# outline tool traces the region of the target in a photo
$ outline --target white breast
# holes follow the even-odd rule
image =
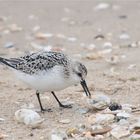
[[[52,69],[47,71],[47,72],[45,71],[41,72],[37,75],[31,75],[19,72],[16,71],[16,73],[17,77],[25,83],[29,85],[31,87],[35,89],[43,92],[46,91],[50,92],[51,91],[56,91],[64,89],[68,87],[77,83],[79,81],[75,81],[75,79],[71,77],[71,78],[68,79],[64,78],[63,69],[64,68],[60,66],[56,66]]]

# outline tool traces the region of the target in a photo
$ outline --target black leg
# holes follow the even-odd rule
[[[59,100],[53,91],[51,92],[57,101],[60,107],[67,108],[72,108],[72,105],[63,105]]]
[[[39,103],[40,107],[42,112],[46,111],[51,112],[51,109],[47,109],[49,110],[43,108],[40,98],[40,94],[37,90],[36,93]]]

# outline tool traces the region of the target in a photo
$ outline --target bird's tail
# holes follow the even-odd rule
[[[12,64],[10,59],[8,59],[0,57],[0,63],[2,63],[10,67],[15,69],[15,68]]]

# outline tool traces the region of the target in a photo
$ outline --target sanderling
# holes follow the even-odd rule
[[[71,108],[71,105],[63,105],[59,100],[53,91],[57,91],[62,90],[68,87],[76,84],[81,83],[82,86],[86,94],[86,95],[90,97],[91,95],[88,88],[86,83],[85,78],[87,74],[87,70],[85,66],[81,63],[73,60],[71,59],[66,55],[60,52],[36,52],[38,53],[34,53],[26,55],[22,57],[16,58],[12,58],[8,59],[0,57],[0,62],[8,66],[13,69],[19,79],[26,83],[31,87],[36,90],[36,94],[38,99],[41,110],[41,111],[45,111],[45,110],[42,105],[40,98],[40,93],[49,92],[51,92],[59,104],[60,107],[69,108]]]

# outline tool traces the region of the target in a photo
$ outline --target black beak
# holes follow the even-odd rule
[[[83,80],[82,79],[81,84],[86,94],[86,96],[87,96],[91,97],[91,93],[90,93],[85,80]]]

